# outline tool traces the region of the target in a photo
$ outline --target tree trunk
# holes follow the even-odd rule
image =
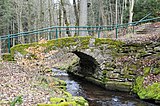
[[[123,20],[124,12],[125,11],[124,8],[125,4],[125,0],[123,0],[121,11],[121,15],[120,19],[121,17],[120,23],[123,24]]]
[[[79,19],[77,7],[76,2],[76,0],[73,0],[74,10],[74,11],[76,18],[76,24],[74,25],[79,26]]]
[[[0,60],[2,60],[2,50],[1,43],[2,41],[0,37]]]
[[[119,1],[116,0],[115,7],[115,15],[116,13],[115,21],[116,26],[118,23],[118,3],[117,2]]]
[[[110,12],[110,24],[111,26],[114,22],[113,21],[113,16],[112,9],[112,5],[111,0],[109,0],[109,6],[110,10],[109,8]]]
[[[18,29],[18,33],[23,32],[22,18],[22,5],[21,1],[16,0],[17,5],[16,8],[16,13],[17,23]],[[24,43],[24,36],[23,35],[18,37],[18,41],[21,43]]]
[[[80,3],[80,13],[79,16],[80,14],[79,19],[79,26],[87,26],[87,0],[81,0]],[[85,31],[81,31],[80,34],[80,36],[86,36],[87,34],[87,32]],[[81,29],[84,30],[88,30],[85,28]]]
[[[131,23],[133,18],[133,12],[134,4],[134,0],[129,0],[129,6],[130,4],[129,11],[129,21],[127,22]]]
[[[43,0],[40,0],[40,15],[39,24],[40,28],[43,28],[44,15],[43,10]]]
[[[67,14],[66,10],[64,6],[64,2],[63,1],[65,0],[61,0],[62,10],[63,8],[63,14],[66,26],[69,26],[69,22],[67,18]],[[66,32],[70,38],[71,34],[69,30],[69,27],[66,28]]]
[[[107,20],[105,14],[104,9],[103,5],[104,7],[103,2],[103,0],[98,3],[100,3],[100,7],[99,12],[100,10],[100,16],[102,20],[101,19],[101,24],[99,25],[107,25]]]
[[[52,24],[52,18],[51,9],[51,5],[50,0],[48,0],[48,6],[49,18],[49,25],[51,28]]]
[[[31,11],[31,2],[33,1],[29,0],[28,1],[28,31],[31,31],[32,30],[31,25],[32,16],[31,13],[32,9]],[[28,43],[31,43],[32,36],[29,35],[28,38]]]
[[[51,28],[52,24],[52,18],[51,9],[51,5],[50,0],[48,0],[48,8],[49,20],[49,25]],[[48,40],[51,40],[51,32],[49,32],[48,35]],[[50,30],[51,30],[51,29],[50,28]]]
[[[60,9],[61,5],[59,3],[59,26],[63,25],[61,24],[62,20],[62,18],[61,20],[62,16],[61,7]],[[59,28],[59,35],[60,39],[62,35],[61,31],[61,28]]]

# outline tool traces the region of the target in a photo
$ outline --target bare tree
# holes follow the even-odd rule
[[[76,24],[75,25],[79,26],[79,18],[78,11],[76,3],[76,0],[73,0],[74,11],[76,18]]]
[[[69,26],[69,21],[68,21],[66,9],[65,10],[64,0],[61,0],[61,3],[63,11],[64,18],[66,26]],[[66,34],[67,32],[68,36],[71,36],[71,34],[69,30],[69,27],[66,28]]]
[[[2,60],[2,50],[1,43],[2,41],[0,37],[0,60]]]
[[[80,8],[79,21],[79,26],[87,26],[87,1],[89,0],[80,0]],[[81,31],[80,36],[86,36],[87,32],[86,34],[86,31]],[[85,30],[85,28],[82,29]]]
[[[130,4],[129,9],[129,23],[131,23],[133,18],[133,14],[134,2],[136,1],[133,0],[129,0],[129,6]]]

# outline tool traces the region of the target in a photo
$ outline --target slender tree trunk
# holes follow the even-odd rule
[[[79,19],[78,10],[76,2],[76,0],[73,0],[74,12],[75,13],[76,21],[75,26],[79,26]],[[75,32],[75,36],[76,35],[79,33]],[[77,28],[74,29],[77,30],[75,29],[80,30]],[[78,31],[78,32],[79,32],[80,31]]]
[[[2,50],[1,43],[2,41],[0,37],[0,60],[2,60]]]
[[[131,23],[133,18],[133,12],[134,4],[134,0],[129,0],[130,5],[129,8],[129,21],[127,22]]]
[[[51,5],[50,0],[48,0],[48,6],[49,18],[49,26],[52,26],[52,18],[51,9]]]
[[[67,14],[66,9],[65,9],[63,0],[61,0],[61,3],[63,11],[64,18],[66,26],[69,26],[69,22],[67,18]],[[71,34],[69,30],[69,27],[67,27],[66,30],[68,32],[66,32],[70,38]]]
[[[115,7],[115,15],[116,13],[115,22],[116,26],[118,23],[118,1],[116,0]]]
[[[103,5],[104,7],[103,2],[103,0],[99,2],[100,4],[100,14],[102,21],[101,20],[101,25],[107,25],[107,20],[105,14],[104,9]]]
[[[28,31],[32,30],[31,29],[31,18],[32,20],[31,14],[31,10],[32,12],[31,7],[31,0],[28,0]]]
[[[62,22],[62,14],[61,9],[61,5],[59,3],[59,26],[63,25],[61,24]],[[59,35],[60,39],[62,35],[61,31],[61,28],[59,28]]]
[[[80,16],[79,21],[79,26],[87,26],[87,1],[89,0],[81,0],[80,3],[80,12],[79,16],[80,14],[79,18]],[[81,31],[80,34],[80,36],[86,36],[87,34],[87,32],[85,31]],[[84,28],[83,28],[82,30],[88,30]]]
[[[14,20],[12,20],[12,33],[14,34],[15,33],[15,29]],[[13,38],[12,45],[15,46],[15,40],[17,39]]]
[[[109,8],[110,12],[110,21],[111,25],[110,23],[111,26],[114,22],[113,21],[113,16],[112,9],[112,5],[111,0],[109,0],[109,6],[110,10]]]
[[[18,33],[23,32],[22,18],[22,3],[21,2],[23,1],[20,1],[16,0],[17,5],[16,8],[16,13],[17,23],[18,29]],[[19,37],[18,36],[18,40],[20,43],[24,43],[24,36],[23,35]]]
[[[39,24],[40,28],[43,28],[44,15],[43,10],[43,0],[40,0],[40,17]]]
[[[19,17],[20,21],[19,19],[20,23],[19,21],[20,27],[20,32],[24,32],[23,29],[22,16],[22,10],[21,10],[19,15],[20,19]],[[20,40],[22,41],[20,41],[23,45],[25,43],[25,39],[23,34],[20,38],[22,38]]]
[[[79,19],[78,12],[76,4],[76,0],[73,0],[74,10],[74,11],[76,18],[76,24],[74,25],[79,26]]]
[[[32,17],[31,12],[32,11],[31,8],[31,2],[33,1],[29,0],[28,1],[28,31],[32,30],[31,25],[31,21]],[[28,38],[28,42],[31,43],[32,36],[29,36]]]
[[[51,9],[51,5],[50,0],[48,0],[48,8],[49,20],[49,25],[51,28],[52,24],[52,18]],[[48,40],[52,39],[51,38],[51,32],[49,32],[48,35]]]
[[[123,24],[124,11],[126,10],[124,10],[125,0],[123,0],[121,12],[121,15],[120,19],[121,19],[120,23]]]

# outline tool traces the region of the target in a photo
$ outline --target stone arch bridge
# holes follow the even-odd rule
[[[153,42],[135,43],[137,42],[132,43],[132,42],[128,43],[117,40],[97,38],[87,37],[73,37],[69,38],[62,38],[57,40],[53,40],[40,43],[25,44],[21,45],[17,45],[11,48],[11,55],[13,56],[19,53],[23,55],[27,55],[28,54],[25,50],[30,47],[33,46],[40,46],[45,47],[44,53],[47,53],[52,50],[58,50],[62,52],[63,53],[68,53],[70,52],[76,54],[80,59],[78,63],[73,65],[69,67],[68,71],[76,75],[83,77],[92,82],[101,85],[101,86],[111,90],[128,91],[133,91],[139,95],[141,99],[142,97],[142,91],[147,92],[147,87],[151,83],[147,82],[150,80],[145,79],[152,75],[156,76],[155,77],[155,79],[151,81],[154,87],[154,83],[156,84],[160,82],[160,70],[160,56],[159,58],[160,52],[160,44],[159,40]],[[147,94],[143,94],[143,97],[147,99],[159,99],[157,96],[147,96]],[[138,83],[140,79],[141,83]],[[151,89],[148,91],[152,91]]]

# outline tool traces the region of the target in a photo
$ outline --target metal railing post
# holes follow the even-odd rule
[[[2,46],[1,41],[2,43],[1,35],[0,38],[0,60],[2,60]]]
[[[116,40],[118,37],[118,25],[116,25]]]
[[[98,34],[98,38],[100,38],[100,33],[101,27],[99,25]]]
[[[11,44],[10,35],[8,35],[8,51],[10,54],[10,50]]]
[[[58,39],[58,29],[56,27],[56,39]]]

